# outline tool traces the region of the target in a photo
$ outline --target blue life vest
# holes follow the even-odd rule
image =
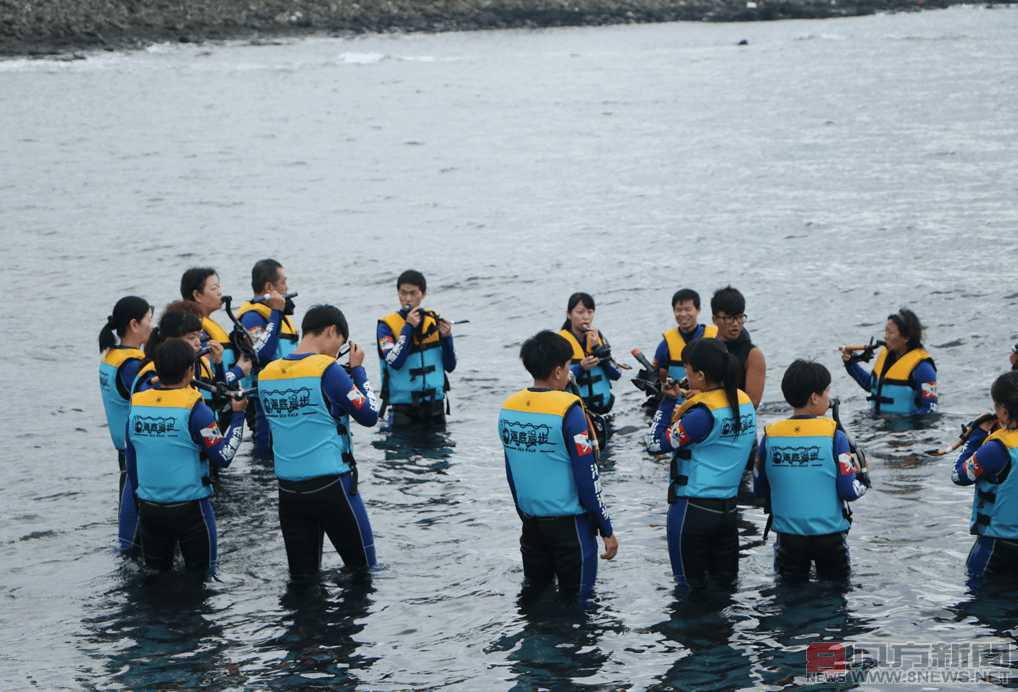
[[[214,320],[207,316],[202,318],[202,326],[204,334],[203,343],[210,341],[214,341],[220,344],[223,348],[222,365],[224,372],[229,370],[237,361],[237,354],[228,333]]]
[[[262,409],[270,425],[277,478],[285,480],[299,480],[346,473],[351,470],[352,457],[346,421],[338,421],[331,413],[322,390],[322,377],[327,367],[337,363],[335,358],[320,354],[315,354],[300,358],[286,358],[273,361],[258,374],[258,394]]]
[[[906,415],[916,415],[919,411],[919,403],[921,392],[914,388],[910,380],[911,374],[920,363],[927,361],[936,369],[930,354],[920,347],[909,351],[900,357],[884,371],[889,351],[884,347],[877,358],[871,376],[871,394],[868,398],[875,413]]]
[[[799,535],[822,535],[847,531],[850,527],[843,505],[837,493],[838,464],[834,454],[834,440],[837,426],[833,420],[826,418],[785,419],[766,427],[766,457],[764,467],[770,486],[773,526],[776,532]]]
[[[574,444],[574,440],[564,440],[563,419],[571,407],[580,404],[579,398],[569,392],[521,390],[507,398],[503,405],[499,419],[499,432],[514,482],[519,509],[526,515],[540,517],[576,515],[586,513],[579,500],[567,444]]]
[[[279,337],[276,352],[270,357],[269,362],[289,356],[295,351],[299,342],[299,335],[288,315],[283,315],[279,327]],[[265,304],[245,302],[238,310],[236,316],[239,321],[244,314],[252,311],[256,312],[268,322],[271,316],[272,309]],[[243,378],[241,382],[243,388],[250,388],[255,383],[256,373],[251,374]],[[269,363],[263,362],[259,364],[263,368]]]
[[[192,410],[201,400],[201,393],[190,387],[178,389],[151,389],[136,393],[131,397],[130,428],[130,439],[136,453],[138,480],[137,494],[140,499],[157,503],[174,503],[203,499],[213,494],[209,479],[209,463],[191,437],[189,423]]]
[[[668,364],[658,364],[660,368],[667,366],[668,376],[677,383],[686,378],[686,369],[682,357],[683,351],[687,343],[677,327],[667,331],[662,335],[668,347]],[[698,325],[694,333],[701,332],[699,336],[694,337],[694,341],[699,338],[716,338],[718,333],[717,325]]]
[[[584,370],[576,378],[576,392],[582,399],[585,405],[590,411],[600,414],[608,413],[612,408],[614,401],[611,382],[606,371],[602,365],[598,364],[589,370]],[[599,332],[592,331],[587,333],[586,343],[582,346],[570,329],[563,329],[558,333],[569,341],[573,351],[571,364],[577,365],[598,346],[602,343]]]
[[[382,396],[388,404],[415,405],[444,400],[447,383],[445,375],[442,345],[437,323],[431,314],[426,314],[419,329],[415,329],[411,341],[402,347],[412,349],[400,369],[392,368],[381,358]],[[387,325],[397,342],[406,322],[398,311],[383,317],[381,322]]]
[[[736,496],[755,441],[756,413],[751,401],[744,391],[738,390],[740,428],[737,433],[734,428],[734,418],[724,391],[717,389],[700,393],[691,397],[673,413],[673,422],[678,420],[686,411],[697,405],[706,406],[713,416],[714,423],[708,436],[700,442],[675,452],[672,462],[670,497],[730,499]]]
[[[125,450],[125,430],[130,408],[130,392],[122,391],[119,376],[120,370],[126,361],[132,359],[142,360],[145,356],[142,350],[136,348],[116,346],[107,350],[102,356],[99,367],[100,392],[108,426],[112,441],[116,449]]]
[[[1018,473],[1013,472],[1018,456],[1018,430],[997,430],[983,441],[983,445],[995,439],[1005,446],[1010,458],[1008,466],[997,476],[998,482],[993,482],[982,477],[977,478],[972,510],[971,527],[972,534],[1014,541],[1018,540]]]

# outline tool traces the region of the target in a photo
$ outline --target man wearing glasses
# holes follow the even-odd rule
[[[744,327],[746,319],[745,308],[745,299],[740,291],[731,286],[727,286],[716,291],[711,300],[713,319],[718,328],[718,338],[723,341],[731,354],[738,358],[742,366],[742,376],[738,387],[746,392],[752,401],[755,408],[759,408],[764,390],[766,367],[765,359],[761,349],[752,343],[749,333]]]

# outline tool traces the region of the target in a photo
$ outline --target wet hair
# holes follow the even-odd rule
[[[1010,421],[1018,423],[1018,371],[1010,371],[999,376],[994,382],[991,388],[991,396],[995,404],[1001,405],[1007,412],[1008,417]]]
[[[596,309],[594,298],[589,294],[585,292],[576,292],[569,296],[567,303],[567,313],[571,312],[577,305],[582,303],[587,309],[592,310]],[[568,318],[563,323],[562,329],[570,329],[570,322]]]
[[[572,347],[566,339],[559,334],[549,330],[542,330],[524,342],[520,350],[520,357],[527,371],[537,380],[547,378],[556,368],[564,365],[570,361],[573,353]]]
[[[131,321],[144,319],[145,315],[152,311],[152,306],[143,298],[136,296],[125,296],[118,300],[98,336],[99,349],[102,353],[117,344],[117,337],[122,339],[126,334]]]
[[[251,274],[252,280],[251,282],[253,294],[258,294],[262,292],[267,283],[275,283],[278,278],[278,271],[283,265],[277,261],[270,258],[260,260],[254,264]]]
[[[177,301],[166,306],[157,325],[153,329],[145,346],[145,363],[156,360],[157,352],[167,340],[180,338],[185,335],[202,329],[202,324],[200,319],[192,310],[193,303],[189,301]]]
[[[672,295],[671,304],[674,309],[679,302],[692,301],[696,309],[700,311],[701,305],[699,293],[694,290],[687,288],[681,288]]]
[[[186,270],[182,276],[180,283],[180,292],[182,300],[194,301],[193,293],[196,291],[200,293],[204,291],[205,284],[209,277],[217,275],[216,269],[209,267],[193,267]]]
[[[302,334],[305,336],[309,334],[317,335],[322,333],[328,326],[335,326],[338,333],[348,340],[349,335],[348,324],[344,315],[340,309],[332,305],[324,304],[318,304],[308,309],[304,316],[301,327]]]
[[[158,349],[154,359],[156,372],[162,385],[175,385],[182,381],[188,369],[194,367],[196,354],[191,345],[181,338],[169,338],[162,343]]]
[[[400,286],[405,284],[418,287],[422,293],[427,293],[427,283],[425,277],[420,271],[409,269],[402,272],[397,279],[396,286],[398,291]]]
[[[791,363],[785,372],[781,384],[781,389],[786,401],[794,408],[800,408],[805,406],[813,394],[821,394],[831,385],[831,375],[828,369],[820,363],[801,359],[797,359]]]
[[[887,319],[895,323],[900,333],[907,339],[907,348],[911,350],[922,346],[923,327],[917,315],[912,311],[906,308],[900,308],[898,313],[889,315]]]
[[[732,412],[736,432],[741,431],[741,419],[739,411],[738,386],[741,374],[740,362],[736,357],[730,354],[722,341],[714,338],[701,338],[683,348],[682,359],[687,367],[703,373],[710,382],[721,385],[724,389],[729,406]]]
[[[721,311],[730,316],[742,314],[745,312],[745,298],[739,290],[730,285],[719,289],[714,293],[711,299],[711,305],[712,313],[716,315]]]

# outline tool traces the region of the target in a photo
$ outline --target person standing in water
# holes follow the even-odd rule
[[[731,286],[727,286],[716,291],[711,299],[712,317],[718,329],[718,337],[739,363],[739,372],[738,387],[749,395],[755,408],[759,408],[764,393],[766,373],[766,362],[762,350],[753,344],[749,332],[744,327],[747,317],[745,310],[745,299],[740,291]]]
[[[126,459],[126,427],[129,413],[132,387],[146,357],[142,349],[151,334],[153,308],[145,299],[135,296],[126,296],[117,301],[98,337],[99,349],[102,354],[99,367],[100,392],[110,436],[117,452],[119,471],[118,512],[118,547],[121,552],[131,551],[137,544],[138,518],[134,489],[127,474]]]
[[[700,296],[694,289],[682,288],[674,293],[671,303],[677,327],[662,333],[662,340],[655,351],[654,364],[658,369],[661,382],[669,378],[680,384],[686,377],[686,371],[682,356],[685,346],[702,337],[717,338],[719,328],[715,325],[705,325],[698,322],[701,307]]]
[[[249,375],[252,365],[249,359],[241,354],[237,353],[228,332],[211,316],[222,307],[222,291],[219,277],[215,269],[210,267],[192,267],[185,271],[180,280],[180,293],[183,300],[193,304],[202,323],[201,346],[210,346],[213,350],[213,360],[216,365],[217,380],[227,380],[227,374],[235,364],[241,368],[243,376]]]

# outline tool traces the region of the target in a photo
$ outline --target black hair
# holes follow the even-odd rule
[[[732,413],[737,434],[741,429],[741,421],[738,396],[741,371],[739,359],[729,353],[723,342],[715,338],[702,338],[689,344],[683,349],[682,358],[687,368],[691,368],[695,371],[703,372],[709,382],[723,386]]]
[[[260,260],[254,264],[251,275],[252,279],[251,285],[254,294],[258,294],[262,292],[267,283],[275,283],[278,278],[278,271],[283,265],[277,261],[270,258]]]
[[[154,361],[160,348],[167,340],[179,338],[185,335],[202,329],[201,319],[189,307],[194,304],[189,301],[178,301],[167,305],[162,314],[157,325],[153,329],[145,346],[145,362]]]
[[[562,366],[570,361],[573,353],[572,347],[566,339],[559,334],[549,330],[542,330],[524,342],[520,351],[520,357],[527,371],[537,380],[547,378],[556,367]]]
[[[204,291],[204,285],[208,278],[217,274],[216,269],[209,267],[193,267],[186,270],[181,277],[180,286],[180,293],[183,300],[194,301],[193,293],[196,291],[200,293]]]
[[[701,305],[699,293],[694,290],[687,288],[682,288],[675,292],[672,297],[671,303],[673,310],[678,303],[688,301],[692,301],[696,309],[700,311]]]
[[[585,292],[576,292],[569,296],[567,303],[567,313],[571,312],[577,305],[582,303],[588,310],[596,310],[594,298],[589,294]],[[568,318],[563,323],[562,329],[570,329],[570,322]]]
[[[1018,422],[1018,371],[1010,371],[999,376],[994,382],[991,388],[991,396],[995,404],[998,404],[1004,407],[1011,422]]]
[[[788,404],[795,408],[801,408],[807,404],[812,394],[821,394],[831,385],[831,375],[828,369],[820,363],[801,359],[797,359],[791,363],[784,373],[781,385],[782,392]]]
[[[118,300],[113,309],[112,314],[107,317],[106,323],[102,328],[98,336],[99,350],[103,352],[116,345],[118,336],[122,339],[126,334],[127,328],[132,320],[143,320],[146,314],[152,311],[152,306],[143,298],[136,296],[125,296]]]
[[[402,272],[397,279],[396,286],[398,290],[401,285],[407,284],[418,287],[422,293],[427,293],[427,283],[423,274],[419,271],[413,269],[409,269]]]
[[[904,308],[900,308],[898,313],[889,315],[887,319],[895,323],[899,331],[907,339],[907,348],[911,350],[922,346],[923,327],[917,315],[911,310]]]
[[[194,367],[196,354],[191,345],[181,338],[168,338],[158,348],[154,358],[156,372],[162,385],[175,385],[182,381],[188,369]]]
[[[737,289],[729,285],[715,291],[711,299],[711,305],[712,313],[716,315],[721,311],[730,316],[739,315],[745,313],[745,299],[742,293]]]
[[[304,316],[301,327],[302,335],[319,334],[330,326],[335,326],[338,333],[342,335],[345,339],[349,339],[349,329],[345,316],[339,308],[329,304],[318,304],[308,309]]]

